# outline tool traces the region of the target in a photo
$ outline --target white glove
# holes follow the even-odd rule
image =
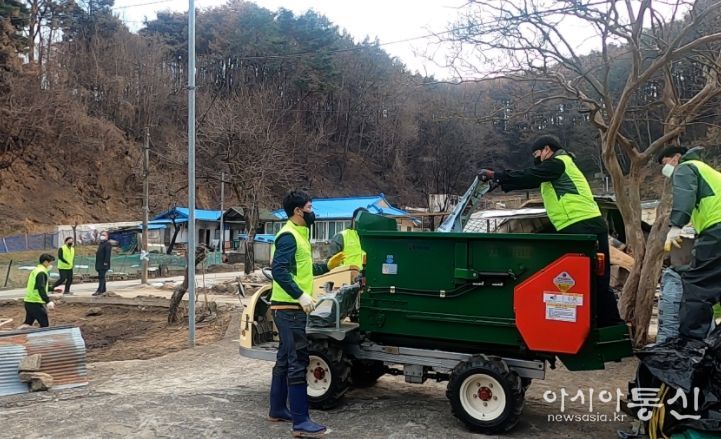
[[[299,298],[298,300],[302,307],[304,312],[308,314],[314,310],[315,308],[315,299],[309,295],[307,294],[302,294]]]
[[[55,309],[55,305],[54,302],[51,301],[47,303],[46,306],[48,310],[53,310]]]
[[[665,242],[664,249],[666,252],[670,252],[672,248],[672,244],[678,248],[681,248],[682,236],[681,238],[682,233],[682,229],[678,227],[673,226],[668,233]]]

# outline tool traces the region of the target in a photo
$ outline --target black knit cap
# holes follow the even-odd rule
[[[663,159],[667,157],[672,157],[677,154],[685,155],[687,151],[688,153],[688,148],[680,146],[674,145],[675,146],[670,146],[661,151],[657,156],[657,160],[660,165]]]
[[[532,145],[531,150],[533,152],[543,149],[547,144],[551,149],[552,151],[556,151],[562,148],[560,141],[556,136],[550,135],[544,135],[536,139]]]

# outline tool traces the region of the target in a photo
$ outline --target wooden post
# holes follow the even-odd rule
[[[8,284],[11,267],[13,263],[13,260],[11,259],[8,265],[8,267],[4,284],[4,287],[7,287],[7,283]]]

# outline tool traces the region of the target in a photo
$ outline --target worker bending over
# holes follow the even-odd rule
[[[693,250],[693,259],[689,269],[681,274],[683,291],[679,314],[679,333],[686,338],[704,339],[709,333],[713,316],[713,307],[721,298],[721,174],[699,159],[702,148],[689,149],[678,146],[671,146],[662,151],[659,157],[659,163],[664,165],[662,172],[664,176],[672,179],[673,203],[670,218],[670,229],[666,237],[665,250],[670,251],[672,244],[680,248],[682,228],[691,222],[697,233]]]
[[[52,262],[56,259],[48,254],[42,254],[39,259],[39,263],[31,272],[28,278],[24,300],[26,315],[24,323],[19,328],[31,327],[36,320],[41,328],[49,327],[48,310],[53,310],[55,305],[50,299],[48,295],[49,287],[49,272],[52,267]]]

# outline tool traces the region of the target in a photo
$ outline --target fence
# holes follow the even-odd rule
[[[6,262],[0,262],[0,287],[21,287],[25,285],[30,271],[37,266],[37,259],[31,260],[14,260]],[[169,272],[182,272],[186,267],[186,260],[184,256],[157,254],[149,254],[149,261],[150,275],[164,276]],[[111,261],[111,269],[108,273],[111,278],[115,276],[139,276],[143,267],[139,254],[121,254],[112,256]],[[95,256],[84,256],[76,255],[74,263],[74,276],[92,280],[98,276],[95,270]],[[221,252],[210,252],[204,263],[198,266],[199,271],[213,265],[219,265],[221,261]],[[51,283],[59,277],[57,269],[53,269],[50,273]]]
[[[4,237],[0,238],[0,253],[7,253],[34,250],[57,249],[59,240],[57,233],[45,233],[41,234],[26,234]]]

